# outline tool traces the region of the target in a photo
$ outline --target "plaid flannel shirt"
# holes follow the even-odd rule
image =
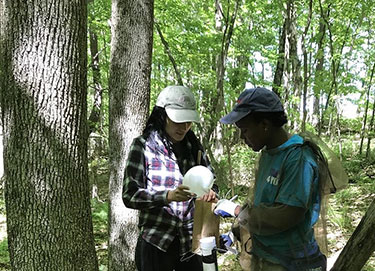
[[[180,241],[180,255],[182,256],[191,251],[193,224],[194,199],[183,202],[173,202],[169,203],[167,200],[167,191],[175,189],[178,185],[182,184],[183,176],[187,170],[196,164],[196,160],[193,156],[191,143],[187,142],[187,148],[186,152],[190,153],[189,159],[182,161],[183,168],[179,169],[177,159],[174,153],[170,156],[160,136],[157,132],[152,132],[147,141],[141,136],[134,139],[131,146],[125,170],[123,192],[123,201],[127,207],[140,210],[138,227],[140,228],[141,234],[143,239],[163,251],[166,251],[176,236]],[[206,166],[212,170],[205,153],[203,152],[201,164]]]

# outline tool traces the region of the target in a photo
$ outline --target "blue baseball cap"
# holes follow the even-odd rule
[[[270,90],[265,88],[257,87],[258,88],[245,89],[240,95],[237,100],[236,104],[230,113],[221,118],[220,122],[224,124],[232,124],[238,121],[252,112],[284,112],[284,109],[279,97],[276,93]]]

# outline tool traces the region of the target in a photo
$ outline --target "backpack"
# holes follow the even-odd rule
[[[331,194],[341,190],[347,187],[348,183],[348,177],[339,159],[331,149],[317,136],[308,132],[304,132],[299,134],[304,140],[304,143],[300,146],[308,146],[312,150],[315,155],[319,169],[320,184],[321,188],[321,192],[325,195]]]

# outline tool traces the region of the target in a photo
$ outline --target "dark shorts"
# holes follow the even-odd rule
[[[201,271],[203,270],[201,257],[198,255],[192,254],[193,256],[181,262],[181,257],[179,254],[179,239],[175,238],[166,252],[162,251],[156,247],[146,242],[143,238],[139,237],[137,243],[135,256],[136,264],[138,271]]]

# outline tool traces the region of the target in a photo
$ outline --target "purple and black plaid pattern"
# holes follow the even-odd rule
[[[172,190],[182,183],[183,177],[181,172],[185,172],[196,163],[192,153],[191,143],[188,142],[186,151],[191,154],[189,158],[182,161],[183,169],[179,168],[175,154],[169,156],[160,136],[156,132],[152,133],[147,141],[142,136],[135,138],[131,146],[125,170],[123,193],[123,201],[127,207],[140,210],[138,227],[139,225],[143,239],[165,252],[175,237],[178,236],[180,240],[180,255],[183,255],[191,251],[191,244],[193,225],[194,199],[184,202],[174,202],[168,203],[166,198],[168,190]],[[211,169],[205,153],[204,152],[201,163]]]

